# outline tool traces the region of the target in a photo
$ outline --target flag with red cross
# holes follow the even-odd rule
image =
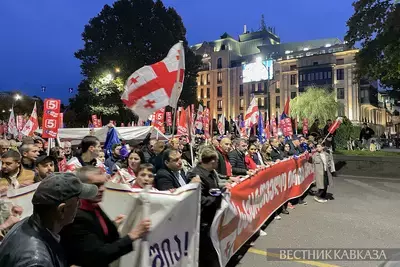
[[[182,90],[184,78],[185,66],[185,57],[183,43],[179,42],[171,48],[166,58],[161,61],[149,66],[145,66],[134,72],[126,81],[124,93],[122,94],[121,98],[125,105],[138,115],[140,119],[145,120],[154,112],[168,105],[172,107],[176,107],[179,98]]]

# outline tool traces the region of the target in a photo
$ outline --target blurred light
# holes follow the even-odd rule
[[[257,57],[256,60],[257,63],[261,63],[262,62],[262,58],[261,57]]]
[[[12,112],[12,109],[9,109],[9,112]]]
[[[331,43],[330,45],[329,43],[324,46],[326,47],[331,47]]]
[[[3,108],[2,112],[5,113],[6,112]]]
[[[302,50],[307,51],[310,49],[307,47]]]
[[[120,73],[120,68],[116,67],[118,68],[115,68],[115,72],[118,73]]]
[[[14,96],[15,100],[19,100],[23,97],[21,95],[17,94]]]
[[[289,54],[293,51],[288,50],[287,51],[286,49],[285,54]]]
[[[112,80],[113,79],[113,75],[111,74],[107,74],[106,77],[106,79]]]

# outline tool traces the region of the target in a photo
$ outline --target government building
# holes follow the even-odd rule
[[[245,25],[244,32],[236,39],[225,32],[218,40],[205,42],[192,46],[192,50],[198,55],[202,56],[202,66],[198,74],[197,83],[197,94],[198,100],[208,107],[213,118],[217,119],[223,115],[229,120],[244,114],[253,97],[257,100],[259,109],[266,114],[277,116],[282,113],[286,99],[292,99],[306,90],[310,86],[324,86],[329,90],[334,90],[337,100],[343,104],[337,112],[337,116],[345,116],[355,123],[368,122],[381,133],[389,119],[386,109],[378,105],[378,88],[377,83],[366,81],[355,81],[355,56],[358,50],[348,46],[337,38],[333,38],[289,43],[283,43],[272,28],[254,32],[247,31]]]

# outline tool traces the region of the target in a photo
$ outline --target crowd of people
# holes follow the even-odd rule
[[[201,135],[197,135],[194,142],[190,142],[186,136],[174,137],[166,141],[151,139],[149,134],[140,144],[131,145],[123,141],[113,144],[110,155],[104,150],[100,141],[93,135],[85,136],[78,147],[72,147],[70,142],[66,141],[49,150],[48,144],[38,136],[25,138],[20,142],[4,139],[0,140],[1,167],[0,186],[0,226],[2,242],[0,246],[0,266],[107,266],[114,261],[133,250],[132,242],[146,234],[151,229],[151,221],[145,218],[126,236],[120,237],[116,228],[124,221],[124,216],[109,218],[101,209],[98,204],[102,199],[107,181],[125,184],[133,188],[143,188],[149,185],[153,190],[172,191],[189,183],[201,183],[201,213],[199,266],[219,266],[218,259],[210,238],[210,229],[214,216],[220,205],[223,192],[231,189],[231,184],[238,181],[243,176],[252,175],[259,169],[305,153],[310,153],[310,161],[315,165],[315,188],[308,193],[314,194],[315,202],[324,203],[333,196],[326,193],[335,171],[330,147],[312,137],[296,136],[289,138],[281,136],[273,137],[261,143],[256,136],[241,138],[228,134],[207,140]],[[41,181],[32,200],[34,211],[32,216],[21,221],[19,218],[23,211],[21,207],[13,205],[7,200],[7,191],[34,184]],[[275,214],[275,219],[281,219],[280,214],[287,215],[294,204],[307,204],[303,196],[286,203]]]

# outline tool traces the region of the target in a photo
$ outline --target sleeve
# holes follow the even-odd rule
[[[229,153],[228,155],[230,163],[231,163],[232,169],[232,173],[235,175],[245,175],[247,174],[247,170],[242,168],[238,168],[234,166],[237,166],[237,160],[236,153]]]
[[[90,222],[83,218],[76,218],[74,224],[71,225],[69,229],[62,237],[64,240],[63,244],[68,244],[66,248],[69,258],[73,252],[73,258],[79,258],[81,262],[71,262],[71,264],[75,264],[83,266],[102,266],[107,265],[118,259],[122,256],[132,251],[133,249],[132,240],[127,236],[118,239],[111,243],[105,243],[101,240],[98,237],[94,232],[90,231],[93,227]]]
[[[172,180],[167,176],[160,173],[160,174],[156,176],[156,188],[161,191],[165,191],[167,190],[174,189],[175,187]]]

